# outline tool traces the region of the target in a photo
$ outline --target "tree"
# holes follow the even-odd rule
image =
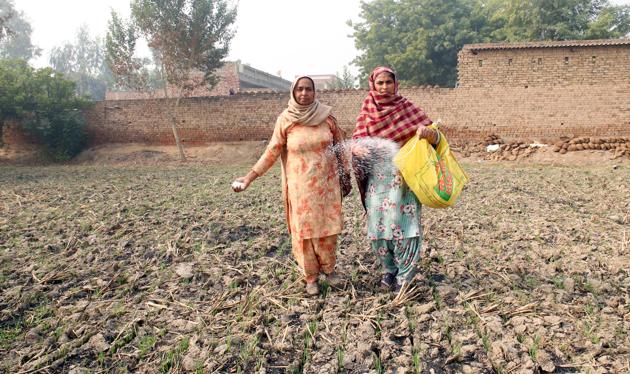
[[[630,38],[630,5],[626,5],[624,6],[615,6],[605,7],[589,25],[589,27],[586,33],[586,39],[623,38],[621,37]]]
[[[8,21],[15,16],[15,10],[13,6],[12,2],[9,1],[5,2],[0,2],[0,41],[15,34],[8,25]]]
[[[630,6],[612,6],[608,0],[533,0],[529,1],[511,0],[494,0],[489,2],[489,6],[493,9],[495,19],[499,19],[504,26],[493,33],[493,39],[513,41],[548,40],[562,40],[604,38],[615,38],[622,37],[630,31]]]
[[[396,69],[398,78],[411,84],[431,84],[453,86],[457,78],[456,70],[457,54],[464,44],[487,41],[486,25],[488,16],[483,7],[479,6],[472,0],[375,0],[369,3],[361,2],[361,12],[362,22],[355,24],[348,22],[354,29],[355,46],[362,53],[353,61],[360,69],[363,82],[373,68],[380,65],[386,65]]]
[[[67,43],[62,46],[54,47],[51,52],[49,60],[51,67],[60,72],[76,83],[77,93],[81,96],[88,96],[95,100],[104,100],[108,82],[113,80],[111,71],[109,69],[105,60],[105,47],[103,41],[97,37],[93,39],[90,35],[86,24],[78,29],[74,43]]]
[[[41,49],[33,45],[31,41],[31,37],[32,29],[30,24],[26,20],[23,12],[15,12],[12,0],[0,0],[0,13],[3,19],[0,29],[0,58],[5,59],[21,59],[28,60],[41,54]]]
[[[581,39],[622,37],[630,32],[630,6],[611,6],[607,0],[443,0],[376,0],[361,3],[361,23],[349,23],[354,29],[355,44],[361,53],[353,62],[360,67],[363,82],[373,67],[386,64],[397,70],[399,78],[405,83],[453,86],[457,77],[457,53],[464,44],[484,42]]]
[[[348,66],[344,66],[341,75],[338,72],[336,75],[337,80],[332,84],[332,89],[351,89],[356,87],[356,83],[357,79],[349,70]]]
[[[31,68],[25,60],[0,60],[0,134],[4,123],[8,119],[14,119],[21,123],[25,131],[37,139],[55,160],[66,160],[78,154],[86,144],[86,140],[84,128],[85,123],[81,110],[89,105],[89,102],[75,95],[75,84],[50,68],[36,69]]]
[[[112,11],[108,26],[105,45],[105,59],[108,69],[112,74],[113,82],[110,87],[116,90],[125,90],[130,89],[136,91],[146,91],[165,87],[158,52],[152,49],[153,61],[147,58],[142,58],[136,57],[136,47],[139,37],[139,32],[136,25],[132,22],[123,20],[116,12]]]
[[[108,60],[115,66],[109,65],[115,76],[131,76],[131,84],[139,83],[146,87],[147,77],[141,73],[142,65],[134,56],[136,40],[140,33],[147,40],[149,47],[154,50],[160,65],[159,69],[165,82],[164,89],[165,97],[169,96],[168,86],[175,87],[178,92],[171,114],[171,125],[181,160],[186,160],[176,127],[176,113],[182,96],[201,86],[213,87],[217,80],[214,72],[220,67],[228,53],[230,43],[234,33],[231,28],[236,18],[236,8],[230,6],[226,0],[133,0],[131,4],[131,22],[126,23],[113,13],[107,39]]]
[[[147,64],[146,60],[136,57],[136,45],[139,37],[137,28],[132,22],[128,22],[122,19],[116,12],[112,11],[110,19],[108,23],[108,31],[106,37],[106,62],[115,79],[114,86],[119,89],[124,88],[140,91],[148,89],[148,75],[145,68]]]

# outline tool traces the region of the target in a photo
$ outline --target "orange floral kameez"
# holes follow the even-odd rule
[[[334,269],[336,257],[335,252],[337,236],[342,230],[341,194],[338,174],[337,159],[331,148],[333,141],[338,142],[343,141],[343,132],[336,124],[334,118],[329,116],[326,120],[318,125],[303,125],[281,120],[277,121],[272,137],[264,153],[252,169],[259,175],[263,175],[280,157],[282,162],[282,183],[288,229],[292,237],[292,252],[305,275],[307,283],[314,282],[321,271],[329,275]]]

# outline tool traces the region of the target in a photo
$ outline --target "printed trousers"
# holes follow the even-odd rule
[[[422,245],[422,238],[418,236],[414,237],[397,240],[391,240],[379,239],[371,241],[371,247],[381,262],[385,272],[396,275],[397,283],[402,285],[405,282],[409,282],[413,279],[417,272],[417,264],[421,257]]]
[[[299,239],[292,238],[292,251],[293,255],[303,272],[307,283],[311,283],[316,281],[320,273],[331,274],[334,270],[336,259],[336,255],[337,235],[334,235],[320,238]]]

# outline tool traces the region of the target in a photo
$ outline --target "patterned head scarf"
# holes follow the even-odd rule
[[[291,87],[290,98],[287,109],[286,108],[280,116],[291,123],[298,123],[309,126],[316,126],[324,122],[331,112],[332,107],[322,104],[316,99],[309,105],[302,105],[297,102],[294,95],[294,89],[300,79],[305,78],[309,79],[313,85],[314,89],[314,82],[309,76],[301,76],[296,78]]]
[[[402,96],[398,95],[398,82],[392,69],[385,67],[376,67],[369,77],[369,84],[370,90],[363,102],[353,135],[353,139],[364,137],[378,137],[390,139],[399,144],[403,144],[415,134],[419,126],[426,126],[431,124],[432,122],[427,116],[424,111]],[[393,95],[389,94],[379,94],[376,90],[374,84],[376,77],[385,72],[390,73],[395,81],[395,92]]]

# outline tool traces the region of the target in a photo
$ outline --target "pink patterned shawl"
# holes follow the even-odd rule
[[[362,105],[360,113],[356,121],[356,125],[353,135],[353,139],[370,136],[390,139],[399,144],[402,145],[414,135],[420,125],[425,126],[430,125],[432,122],[427,116],[424,111],[402,96],[398,95],[398,83],[396,80],[394,71],[386,67],[376,67],[369,77],[369,82],[370,90]],[[394,78],[396,86],[395,94],[391,95],[387,94],[383,95],[379,94],[376,90],[374,84],[376,77],[383,72],[389,72]]]

